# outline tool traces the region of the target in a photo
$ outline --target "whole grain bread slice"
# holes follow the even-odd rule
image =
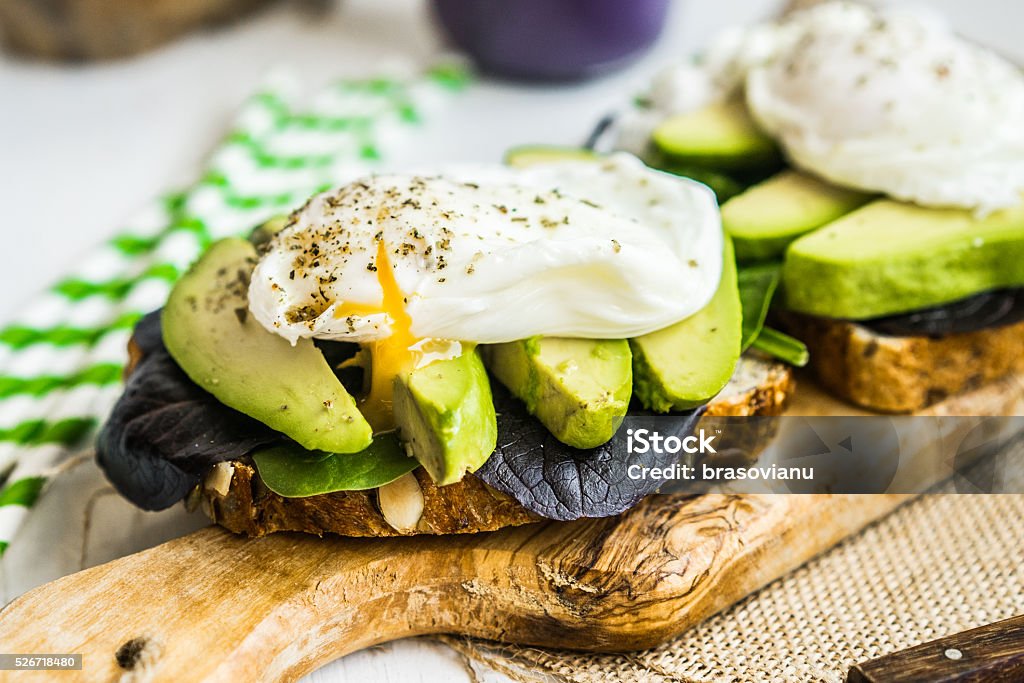
[[[836,320],[790,313],[780,313],[777,322],[785,331],[803,341],[810,351],[810,365],[817,380],[829,391],[850,402],[877,412],[904,413],[916,411],[976,388],[1006,375],[1024,370],[1024,322],[965,333],[950,334],[939,337],[917,336],[886,336],[852,321]]]
[[[408,505],[417,509],[422,505],[417,522],[400,530],[387,521],[395,516],[383,514],[378,490],[337,492],[302,498],[285,498],[271,491],[264,485],[250,460],[240,458],[217,466],[205,476],[203,483],[189,498],[190,505],[200,505],[213,521],[235,532],[255,537],[278,531],[297,531],[315,534],[332,533],[349,536],[383,536],[468,533],[493,530],[542,520],[518,504],[514,499],[490,487],[471,475],[452,485],[438,488],[420,467],[413,472],[420,497],[413,491]],[[780,414],[795,385],[789,366],[756,355],[743,356],[730,384],[709,404],[705,414],[708,419],[726,416],[771,416]],[[766,443],[771,434],[758,436]]]

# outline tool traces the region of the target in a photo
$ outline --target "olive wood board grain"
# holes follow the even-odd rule
[[[542,523],[473,535],[362,539],[281,533],[250,540],[213,527],[62,578],[28,592],[0,611],[0,652],[82,653],[84,670],[60,672],[60,680],[121,681],[274,681],[295,679],[340,656],[379,643],[414,635],[450,633],[530,645],[598,651],[633,650],[657,646],[802,564],[910,499],[910,495],[707,495],[691,497],[656,495],[620,517],[564,523]],[[940,405],[933,412],[970,415],[1021,414],[1021,377],[1011,377]],[[805,380],[790,410],[795,414],[854,414],[861,413],[821,394]],[[11,680],[52,680],[54,672],[4,672]]]

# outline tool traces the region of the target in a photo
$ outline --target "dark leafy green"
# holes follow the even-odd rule
[[[800,341],[781,332],[764,326],[772,299],[779,283],[781,263],[763,263],[743,266],[738,269],[738,283],[742,312],[742,338],[741,347],[744,352],[749,348],[754,348],[790,364],[801,367],[807,363],[809,355],[806,346]]]
[[[762,329],[753,344],[753,348],[768,354],[792,365],[799,367],[806,365],[809,359],[809,353],[805,344],[799,340],[774,329],[766,327]]]
[[[498,420],[497,450],[475,474],[487,484],[514,497],[526,509],[549,519],[572,520],[587,517],[606,517],[624,512],[658,488],[661,482],[657,479],[628,477],[628,466],[665,467],[680,461],[678,455],[663,453],[634,454],[628,462],[623,458],[626,452],[623,429],[609,442],[597,448],[584,450],[572,448],[555,439],[543,425],[528,413],[524,404],[495,382],[493,391]],[[666,417],[649,417],[638,412],[630,420],[635,427],[637,420],[651,419],[652,425],[666,436],[674,434],[681,436],[691,433],[703,410],[699,409],[680,416],[673,423],[674,431],[666,430]]]
[[[738,267],[737,276],[742,312],[742,337],[741,348],[744,352],[753,344],[761,332],[769,310],[771,302],[779,281],[781,266],[777,263],[766,263]]]
[[[1024,320],[1024,288],[1012,288],[986,292],[935,307],[859,322],[863,325],[882,334],[896,336],[936,336],[972,332],[993,327],[1013,324]]]
[[[137,325],[135,337],[145,356],[129,377],[124,391],[100,433],[97,444],[97,461],[115,488],[137,506],[149,510],[164,509],[179,501],[198,483],[203,472],[216,463],[245,455],[253,449],[282,441],[283,437],[259,422],[225,406],[189,380],[164,348],[160,331],[160,319],[157,311],[146,316]]]
[[[407,456],[396,432],[388,432],[375,436],[370,446],[357,453],[343,454],[312,453],[294,444],[286,444],[253,452],[251,456],[263,481],[269,489],[284,497],[299,498],[345,490],[366,490],[385,485],[414,470],[418,465],[416,460]]]

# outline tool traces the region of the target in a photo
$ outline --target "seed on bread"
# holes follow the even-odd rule
[[[208,470],[205,476],[203,485],[205,490],[221,497],[226,496],[230,489],[231,480],[234,473],[234,467],[231,462],[225,461],[216,464]]]
[[[407,473],[395,481],[378,488],[377,492],[379,508],[384,519],[397,531],[404,533],[410,533],[415,531],[422,517],[424,509],[424,497],[414,473]]]

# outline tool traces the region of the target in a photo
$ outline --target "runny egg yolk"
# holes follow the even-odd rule
[[[382,303],[378,306],[346,302],[336,310],[335,316],[363,315],[383,312],[390,318],[391,334],[387,337],[368,344],[371,359],[369,389],[360,402],[360,409],[376,433],[395,428],[392,406],[394,380],[399,373],[411,370],[416,365],[416,355],[412,348],[419,340],[411,334],[411,318],[405,309],[405,295],[401,290],[394,275],[384,239],[377,244],[376,275],[383,293]]]

